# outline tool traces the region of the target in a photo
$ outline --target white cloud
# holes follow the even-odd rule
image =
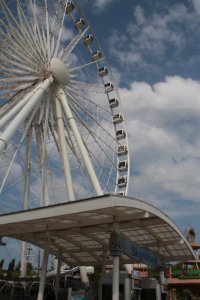
[[[193,3],[194,8],[198,15],[200,15],[200,0],[192,0],[192,5]]]
[[[192,214],[200,208],[199,204],[200,191],[199,193],[200,179],[199,175],[200,163],[200,141],[199,137],[200,117],[200,83],[191,79],[184,79],[175,75],[174,77],[167,77],[165,81],[157,83],[152,88],[149,84],[142,82],[134,82],[129,89],[121,89],[120,93],[124,103],[124,109],[129,137],[131,156],[131,181],[129,194],[147,201],[153,204],[170,215],[174,217]]]
[[[189,60],[191,57],[191,51],[194,40],[194,35],[196,40],[200,39],[196,36],[199,36],[198,30],[200,23],[199,18],[194,10],[191,10],[183,4],[179,3],[166,7],[164,5],[160,7],[159,11],[151,11],[149,14],[142,5],[137,5],[134,9],[132,21],[122,26],[121,30],[114,31],[110,40],[110,51],[117,61],[123,65],[123,68],[132,69],[136,67],[143,71],[147,70],[154,74],[165,66],[168,67],[174,64],[178,65],[183,57],[188,56],[185,64],[193,63]],[[196,5],[196,11],[200,6],[200,1],[194,0],[193,1]],[[194,47],[192,51],[196,48]]]
[[[99,10],[100,11],[104,9],[112,2],[114,2],[114,0],[95,0],[94,3],[95,4],[95,8]]]
[[[112,3],[116,2],[116,0],[93,0],[95,1],[91,1],[91,6],[92,4],[94,8],[94,12],[97,13],[102,12],[106,7]],[[82,0],[81,4],[82,6],[90,3],[90,1],[88,0]]]

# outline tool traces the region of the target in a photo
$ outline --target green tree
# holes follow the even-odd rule
[[[9,264],[8,267],[7,272],[7,276],[12,276],[13,274],[13,272],[15,268],[15,259],[12,259]]]
[[[17,278],[19,278],[21,273],[20,269],[21,271],[21,265],[20,261],[19,261],[16,266],[14,270],[13,271],[12,277],[13,276]]]
[[[3,276],[3,270],[4,260],[3,258],[0,262],[0,276]]]
[[[31,262],[27,262],[27,276],[33,276],[35,273],[33,266]]]

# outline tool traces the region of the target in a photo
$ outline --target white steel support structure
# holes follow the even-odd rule
[[[33,95],[29,100],[19,112],[13,120],[0,136],[0,152],[6,149],[9,142],[22,123],[23,123],[29,114],[34,108],[36,104],[40,101],[41,101],[42,97],[44,94],[48,89],[52,83],[54,78],[50,77],[44,81],[40,84],[39,84],[37,89]]]
[[[65,93],[62,89],[58,89],[58,97],[60,100],[64,111],[68,121],[71,129],[73,133],[78,146],[83,159],[89,176],[90,176],[91,181],[96,192],[97,196],[99,196],[103,195],[103,193],[100,185],[93,167],[87,150],[84,144],[78,129],[73,115],[69,106],[67,98]]]
[[[44,94],[49,88],[53,81],[52,76],[38,85],[33,91],[29,93],[19,102],[17,106],[13,108],[10,112],[1,119],[0,125],[2,126],[6,124],[9,120],[13,119],[8,126],[0,136],[0,152],[6,149],[9,142],[12,138],[20,126],[31,112],[34,111],[35,106],[40,102]],[[21,273],[21,277],[26,277],[27,264],[26,260],[27,250],[27,245],[24,241],[22,244],[22,250]],[[28,209],[28,200],[29,202],[28,195],[27,191],[26,189],[24,195],[24,209]],[[28,147],[26,150],[26,160],[29,160],[30,153],[30,149]],[[25,179],[27,182],[29,179],[29,175],[27,172]],[[28,187],[28,183],[25,181],[25,189]],[[30,142],[26,144],[30,146]],[[25,171],[29,172],[29,168]],[[30,138],[29,136],[26,138]]]
[[[12,120],[15,116],[26,104],[34,95],[40,87],[40,85],[38,85],[30,92],[18,103],[5,115],[0,119],[0,128],[1,128],[8,122]]]
[[[67,189],[68,197],[69,201],[73,201],[75,200],[75,196],[73,186],[72,177],[71,173],[70,166],[67,149],[65,134],[64,127],[64,123],[62,113],[61,106],[60,102],[58,98],[56,98],[56,115],[57,121],[58,131],[60,146],[60,150],[63,163],[64,173],[65,177],[65,181]]]
[[[58,165],[59,171],[64,169],[64,183],[68,195],[64,195],[70,202],[84,197],[81,187],[85,184],[86,196],[95,194],[102,197],[104,191],[114,191],[121,190],[117,183],[119,178],[118,165],[122,158],[119,159],[116,149],[116,145],[127,148],[125,128],[117,89],[112,83],[112,75],[109,69],[108,74],[100,75],[99,70],[107,64],[104,55],[91,27],[76,2],[55,0],[54,5],[47,0],[36,1],[10,0],[0,0],[1,17],[0,44],[0,59],[1,71],[0,82],[1,90],[0,97],[6,104],[0,112],[0,154],[2,151],[2,162],[5,157],[7,171],[0,186],[0,195],[8,201],[3,194],[10,175],[15,166],[14,158],[20,161],[24,186],[24,197],[18,195],[20,199],[24,199],[24,209],[31,207],[29,201],[36,201],[39,205],[46,206],[53,202],[55,194],[50,192],[50,188],[54,189],[55,185],[50,186],[50,182],[56,182],[58,171],[50,163],[54,149],[56,149],[56,158],[60,159]],[[118,142],[117,137],[117,125],[110,131],[116,106],[114,111],[109,103],[111,93],[117,100],[118,104],[117,113],[122,116],[120,128],[124,128],[122,137],[124,141]],[[24,144],[20,143],[15,143],[21,134],[25,135],[26,129],[29,136],[27,140],[27,149],[25,161],[21,151],[25,149]],[[41,186],[41,196],[37,191],[37,197],[31,198],[35,178],[39,179],[37,183]],[[17,149],[10,164],[6,150],[12,156],[13,147],[8,147],[10,141]],[[65,35],[66,25],[71,26],[68,30],[75,31],[67,41]],[[87,282],[87,273],[84,267],[80,267],[81,276]],[[26,275],[26,254],[24,254],[24,263],[21,274]],[[44,288],[45,275],[42,273],[40,289]],[[83,126],[92,139],[88,138],[86,134],[81,135]],[[128,149],[122,156],[124,161],[128,159]],[[128,177],[122,193],[127,193]],[[71,141],[66,140],[69,132],[73,135]],[[73,151],[74,143],[78,148],[78,155]],[[75,172],[77,168],[80,172],[81,181]],[[71,58],[71,54],[76,55],[75,64]],[[83,21],[77,27],[76,18]],[[98,95],[102,98],[101,105],[98,104]],[[94,57],[93,50],[100,54]],[[23,243],[24,253],[26,253],[26,245]],[[72,156],[73,160],[74,165],[69,163]],[[79,102],[89,103],[89,107]],[[31,126],[33,126],[33,134],[31,138]],[[43,299],[43,295],[38,295],[38,299]],[[128,174],[127,170],[123,170],[124,175]],[[82,69],[86,76],[82,77]],[[46,262],[45,253],[43,267]],[[69,124],[70,129],[65,127]],[[75,180],[77,176],[78,185]],[[62,40],[66,41],[63,45]]]
[[[48,259],[50,243],[50,235],[48,232],[48,236],[44,250],[43,259],[42,271],[41,274],[39,288],[38,292],[38,296],[37,300],[43,300],[44,295],[45,283],[47,268],[48,263]]]
[[[28,167],[26,169],[26,173],[24,185],[24,193],[23,206],[24,210],[27,210],[29,206],[29,196],[28,191],[30,176],[30,168]],[[21,264],[21,276],[22,278],[26,277],[27,273],[27,243],[23,241],[22,243],[22,247]],[[31,128],[27,136],[28,143],[27,141],[26,153],[26,157],[25,158],[26,162],[26,166],[28,166],[30,160],[31,145],[30,140],[31,142],[32,130]]]

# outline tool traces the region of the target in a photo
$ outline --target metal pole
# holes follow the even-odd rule
[[[129,277],[125,278],[124,285],[124,299],[127,300],[131,300],[131,279],[132,278]]]
[[[113,255],[113,267],[112,290],[112,300],[119,300],[119,259],[120,255],[119,252]],[[113,230],[115,233],[119,233],[120,232],[119,227],[119,223],[115,222],[113,224]]]
[[[67,300],[71,300],[72,298],[72,288],[70,288],[72,287],[68,288],[68,296]]]
[[[29,191],[30,173],[30,167],[31,145],[32,131],[32,127],[30,127],[30,129],[27,135],[26,151],[25,158],[25,163],[26,169],[25,169],[24,188],[24,194],[23,205],[23,209],[26,210],[29,208]],[[21,264],[21,276],[22,278],[27,276],[27,242],[24,242],[23,240],[22,245]]]
[[[60,100],[71,129],[73,133],[81,154],[87,170],[89,176],[97,195],[98,196],[104,195],[103,194],[103,193],[97,177],[92,164],[87,150],[84,144],[81,136],[76,123],[73,115],[69,106],[68,101],[66,95],[62,89],[59,89],[58,93],[58,97]]]
[[[119,300],[119,256],[113,256],[113,276],[112,293],[112,300]]]
[[[49,249],[50,241],[50,237],[49,235],[44,249],[43,260],[42,270],[41,275],[39,288],[38,292],[38,296],[37,300],[43,300],[44,295],[45,283],[46,275],[48,260]]]
[[[24,242],[23,240],[22,245],[22,250],[21,265],[21,276],[22,278],[26,277],[27,273],[27,242]]]
[[[59,286],[60,276],[61,264],[61,260],[60,256],[58,260],[57,271],[56,277],[55,292],[55,300],[58,300],[59,298],[58,299],[59,295]]]

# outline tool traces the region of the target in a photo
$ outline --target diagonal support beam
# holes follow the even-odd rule
[[[81,136],[76,123],[73,115],[69,106],[68,101],[66,95],[62,89],[60,89],[58,94],[58,98],[59,98],[66,116],[69,123],[71,129],[73,133],[78,146],[82,157],[84,162],[89,176],[97,195],[98,196],[104,195],[100,185],[89,156],[88,152],[84,144]]]
[[[7,148],[8,144],[18,129],[22,124],[34,108],[36,104],[40,101],[41,101],[42,97],[44,94],[48,89],[53,82],[53,78],[51,77],[44,81],[40,84],[39,84],[37,89],[33,95],[15,117],[13,120],[5,130],[0,136],[0,153]]]

